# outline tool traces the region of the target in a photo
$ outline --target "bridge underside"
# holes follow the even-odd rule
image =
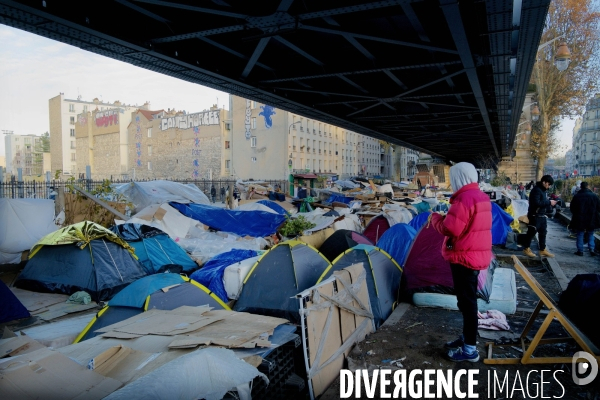
[[[215,0],[209,1],[117,0],[98,3],[60,0],[0,0],[0,23],[8,25],[144,68],[258,101],[367,135],[452,160],[477,162],[480,155],[498,158],[510,155],[548,6],[550,0],[449,0],[329,1],[269,0],[251,1]]]

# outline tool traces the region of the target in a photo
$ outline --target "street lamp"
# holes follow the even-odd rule
[[[301,123],[301,121],[296,121],[289,125],[288,132],[288,136],[291,132],[291,127],[296,124]]]

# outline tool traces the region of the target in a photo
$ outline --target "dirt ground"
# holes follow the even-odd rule
[[[370,335],[353,349],[346,368],[375,370],[381,368],[399,369],[390,364],[390,360],[403,359],[402,366],[407,372],[417,369],[436,369],[457,371],[461,369],[474,369],[479,371],[477,390],[478,398],[504,399],[509,398],[524,399],[545,397],[569,399],[600,399],[600,378],[586,386],[575,385],[571,377],[571,364],[504,365],[492,365],[483,363],[483,358],[488,353],[484,343],[489,340],[480,335],[493,336],[489,331],[481,331],[477,346],[481,359],[478,363],[456,363],[448,361],[444,358],[443,344],[456,338],[462,332],[462,318],[460,312],[434,308],[420,308],[410,305],[407,310],[396,324],[389,326],[384,325],[376,332]],[[561,290],[554,276],[541,260],[523,260],[526,266],[552,297],[558,299]],[[534,309],[538,298],[517,273],[518,310]],[[540,346],[533,356],[570,356],[578,349],[574,342]],[[506,316],[514,336],[518,336],[529,319],[531,312],[517,310],[516,314]],[[494,350],[494,357],[513,358],[520,357],[520,346]],[[321,400],[340,399],[340,379],[338,378],[321,397]],[[502,392],[497,388],[494,396],[493,383],[494,374],[502,380],[508,370],[510,391],[505,388]],[[545,337],[564,337],[568,335],[558,322],[552,322]],[[544,375],[545,386],[542,394],[535,384],[541,381],[540,370],[551,370]],[[531,336],[536,332],[545,315],[540,315],[533,326]],[[500,258],[502,268],[513,268],[509,258]],[[495,335],[510,335],[512,332],[502,332]],[[363,387],[361,398],[367,398]],[[375,398],[380,398],[378,386]],[[564,372],[557,372],[554,379],[552,373],[559,370]],[[522,384],[516,379],[519,374]],[[527,385],[528,372],[530,377]]]

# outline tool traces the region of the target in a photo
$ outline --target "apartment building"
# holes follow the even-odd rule
[[[4,133],[5,149],[6,174],[18,175],[20,169],[23,177],[28,177],[41,176],[51,169],[50,162],[51,160],[50,153],[44,151],[43,140],[42,136],[30,135],[17,135],[13,133]]]
[[[600,94],[598,94],[588,102],[585,113],[576,123],[573,136],[573,140],[574,168],[573,172],[577,171],[577,175],[584,177],[598,175],[600,171],[600,109]]]

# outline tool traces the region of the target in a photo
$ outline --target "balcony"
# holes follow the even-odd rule
[[[310,152],[311,148],[309,147],[307,147],[307,152]]]
[[[313,127],[313,134],[316,134],[316,131]]]
[[[316,154],[316,149],[313,149],[313,154]]]
[[[329,152],[329,155],[333,154],[332,153],[331,149]]]
[[[300,127],[300,131],[303,132],[304,132],[304,129],[301,125]]]
[[[319,149],[318,154],[321,154],[321,149]]]
[[[293,147],[293,151],[296,151],[296,147],[295,144]]]

